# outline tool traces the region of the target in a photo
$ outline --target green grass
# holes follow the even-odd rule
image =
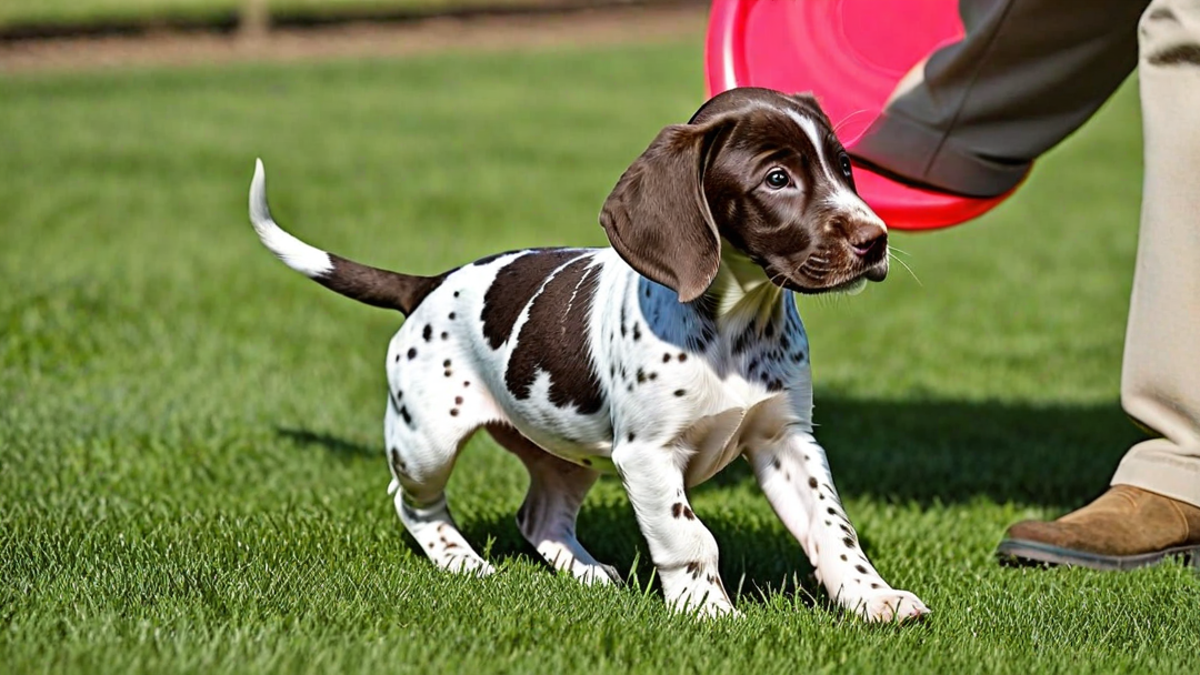
[[[110,21],[188,19],[201,21],[219,19],[238,11],[244,4],[243,0],[4,0],[0,5],[0,27],[29,24],[92,23]],[[342,13],[388,10],[436,11],[440,9],[505,5],[537,5],[546,0],[268,0],[269,11],[280,16],[318,16]]]
[[[1001,569],[991,554],[1005,526],[1018,518],[1057,515],[1100,492],[1126,446],[1140,437],[1117,405],[1123,325],[1133,259],[1140,185],[1136,92],[1128,86],[1082,133],[1046,158],[1018,196],[979,222],[938,234],[894,235],[921,283],[900,271],[856,298],[801,304],[813,342],[819,434],[869,553],[888,579],[919,594],[935,611],[931,622],[906,628],[872,627],[835,612],[741,463],[695,491],[694,506],[723,546],[722,572],[745,618],[705,625],[667,612],[650,577],[645,548],[617,481],[602,480],[584,506],[579,528],[584,545],[631,576],[625,589],[588,589],[550,573],[521,539],[512,520],[526,484],[520,463],[481,438],[466,448],[450,486],[451,502],[468,537],[505,571],[484,581],[437,574],[404,533],[385,492],[389,476],[379,445],[384,398],[383,355],[399,316],[349,302],[286,270],[260,246],[246,220],[246,191],[256,154],[268,162],[273,208],[280,221],[315,244],[376,265],[429,274],[498,250],[534,245],[603,243],[596,216],[607,189],[662,125],[686,119],[701,100],[701,42],[540,54],[447,56],[395,61],[0,78],[0,543],[0,662],[8,672],[386,672],[789,673],[798,672],[1195,673],[1200,640],[1200,579],[1179,564],[1129,574]]]

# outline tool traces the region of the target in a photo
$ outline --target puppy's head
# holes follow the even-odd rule
[[[718,95],[701,107],[689,124],[667,126],[623,175],[602,208],[600,220],[617,252],[639,273],[676,291],[684,303],[698,298],[713,281],[719,267],[722,239],[757,263],[773,283],[805,294],[854,288],[867,280],[882,281],[888,272],[887,227],[856,194],[849,158],[834,134],[830,121],[810,95],[790,96],[767,89],[739,88]]]

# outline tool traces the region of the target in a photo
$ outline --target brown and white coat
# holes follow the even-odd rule
[[[433,563],[450,570],[486,574],[494,570],[467,542],[451,518],[443,493],[459,448],[482,428],[527,466],[532,484],[517,519],[522,533],[553,566],[587,582],[617,582],[616,570],[595,560],[575,538],[575,517],[588,490],[603,472],[620,476],[650,549],[668,604],[709,615],[735,611],[719,576],[717,543],[689,505],[687,489],[713,476],[737,457],[746,457],[775,512],[799,541],[836,602],[872,620],[917,617],[929,611],[914,595],[888,586],[864,555],[834,488],[824,451],[813,436],[809,343],[791,293],[854,290],[887,274],[886,227],[856,195],[848,161],[824,114],[810,97],[741,88],[711,99],[686,125],[668,126],[620,179],[600,214],[613,249],[529,249],[491,256],[435,277],[420,277],[371,268],[311,247],[279,229],[268,213],[262,164],[257,167],[250,194],[251,220],[264,243],[288,265],[340,293],[409,316],[388,346],[385,437],[397,513]]]

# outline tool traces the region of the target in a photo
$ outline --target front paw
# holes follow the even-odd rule
[[[893,622],[902,623],[918,620],[932,612],[915,594],[901,590],[884,588],[872,592],[863,596],[852,608],[864,619],[870,622],[887,623]]]
[[[615,585],[620,586],[624,583],[615,567],[599,563],[592,565],[587,565],[580,563],[570,566],[570,573],[578,580],[587,585]]]
[[[709,594],[698,600],[691,596],[681,597],[670,603],[674,610],[703,619],[709,619],[728,616],[736,618],[741,616],[741,612],[734,608],[728,599],[723,596],[714,598]]]
[[[446,555],[438,564],[445,569],[453,573],[486,577],[496,573],[496,569],[490,564],[477,556],[459,553]]]
[[[703,618],[712,618],[724,616],[740,616],[740,612],[735,609],[719,577],[715,572],[709,573],[704,571],[710,567],[697,563],[690,563],[686,566],[674,569],[659,569],[665,596],[669,605],[678,611]]]

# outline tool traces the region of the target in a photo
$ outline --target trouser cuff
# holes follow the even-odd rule
[[[1180,448],[1167,439],[1152,439],[1135,445],[1124,457],[1110,483],[1132,485],[1200,508],[1200,455],[1194,456],[1180,453]]]

